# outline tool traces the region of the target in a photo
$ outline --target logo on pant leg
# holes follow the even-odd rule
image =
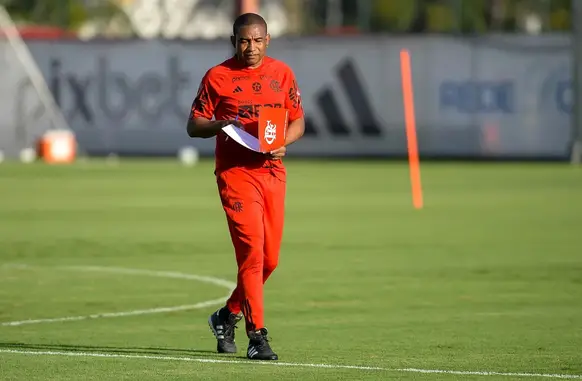
[[[236,212],[242,212],[243,210],[243,206],[242,202],[238,201],[237,201],[232,204],[232,209]]]

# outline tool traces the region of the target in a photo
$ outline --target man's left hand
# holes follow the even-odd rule
[[[286,147],[284,146],[281,147],[266,154],[270,160],[279,160],[283,158],[285,156],[286,152]]]

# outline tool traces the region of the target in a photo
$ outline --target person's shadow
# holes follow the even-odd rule
[[[121,355],[138,355],[161,356],[184,357],[200,357],[200,356],[224,358],[226,356],[230,358],[244,357],[239,354],[230,355],[219,354],[215,351],[183,348],[151,347],[140,347],[102,346],[81,345],[59,344],[39,344],[11,342],[0,342],[0,349],[5,349],[25,351],[50,351],[57,352],[92,353],[112,354]]]

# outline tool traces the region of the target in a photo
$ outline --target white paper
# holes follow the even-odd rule
[[[234,140],[239,144],[246,148],[256,152],[260,152],[260,144],[258,139],[252,135],[241,129],[231,124],[230,124],[222,128],[222,129],[228,136]]]

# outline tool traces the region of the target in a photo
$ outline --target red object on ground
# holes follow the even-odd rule
[[[42,25],[21,25],[17,27],[21,37],[26,40],[36,39],[45,40],[54,40],[69,39],[73,39],[77,38],[76,34],[58,27]]]

